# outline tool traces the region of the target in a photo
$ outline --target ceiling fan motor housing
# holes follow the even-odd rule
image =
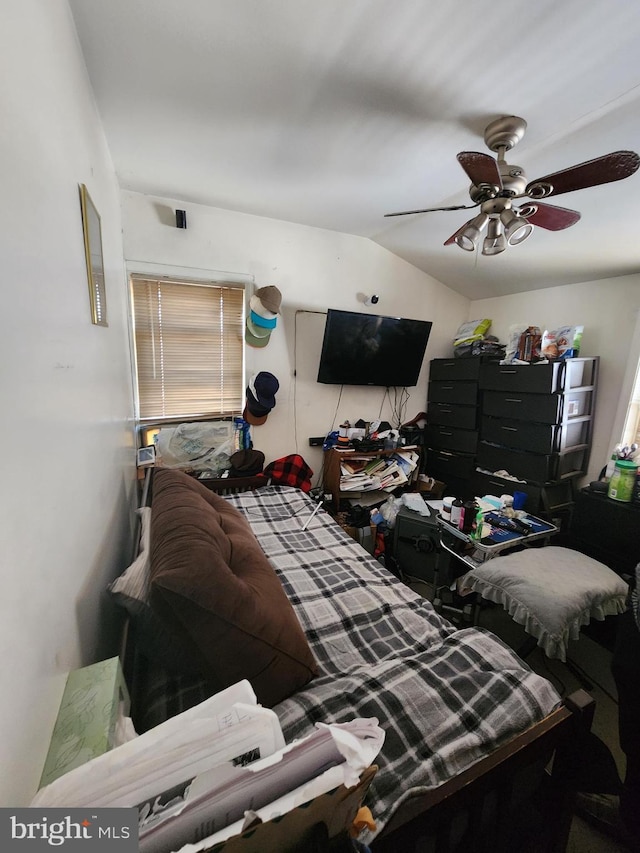
[[[485,143],[490,150],[497,151],[501,149],[510,150],[518,144],[522,139],[527,127],[527,123],[523,118],[516,116],[503,116],[491,122],[485,129],[484,138]]]

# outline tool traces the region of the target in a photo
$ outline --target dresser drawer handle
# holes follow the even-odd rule
[[[451,391],[449,390],[454,390],[453,386],[442,386],[442,390]]]
[[[451,436],[454,434],[450,431],[442,430],[440,430],[440,434],[442,435]]]
[[[440,410],[442,413],[451,414],[453,410],[446,408],[441,407]]]
[[[518,430],[517,428],[508,426],[502,426],[501,429],[508,431],[517,432]]]
[[[521,403],[523,402],[522,399],[514,398],[505,398],[505,401],[509,403]]]
[[[517,374],[517,370],[512,370],[502,370],[499,372],[503,375],[506,375]]]

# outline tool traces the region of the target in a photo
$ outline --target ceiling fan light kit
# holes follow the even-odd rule
[[[384,216],[394,216],[480,207],[481,212],[467,222],[445,241],[444,246],[454,243],[466,251],[474,252],[486,228],[482,251],[484,255],[500,254],[509,246],[519,245],[530,236],[536,226],[552,231],[564,230],[579,221],[581,213],[562,207],[540,203],[538,199],[625,179],[635,173],[640,165],[640,158],[636,152],[624,150],[611,153],[529,182],[522,166],[506,163],[505,155],[522,140],[527,126],[526,120],[516,116],[504,116],[488,124],[483,138],[488,148],[497,153],[497,158],[478,152],[459,152],[457,159],[471,181],[469,193],[473,205],[432,208],[391,213]],[[533,199],[536,203],[527,203],[518,208],[512,206],[513,201],[526,198]]]
[[[495,255],[505,251],[507,244],[506,238],[502,228],[502,221],[498,218],[491,218],[488,223],[487,228],[487,234],[483,242],[482,255]]]
[[[487,225],[489,218],[487,214],[482,212],[468,222],[454,237],[455,243],[461,248],[466,251],[474,251],[482,233]]]

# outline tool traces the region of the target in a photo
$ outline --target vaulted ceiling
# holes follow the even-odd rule
[[[581,212],[583,218],[569,229],[555,232],[537,228],[527,241],[491,258],[444,243],[475,211],[458,210],[385,218],[384,213],[469,203],[469,179],[455,158],[460,150],[490,153],[482,136],[487,123],[503,115],[518,115],[528,122],[527,133],[506,159],[523,167],[529,180],[620,149],[640,150],[640,10],[629,0],[256,0],[69,0],[120,185],[126,189],[340,231],[370,238],[466,296],[480,298],[640,272],[640,171],[625,180],[563,194],[556,203]]]

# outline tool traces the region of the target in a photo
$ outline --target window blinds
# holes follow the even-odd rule
[[[217,415],[229,415],[241,411],[243,400],[243,320],[244,290],[237,285],[178,281],[132,275],[131,284],[138,398],[139,420],[179,419]]]

